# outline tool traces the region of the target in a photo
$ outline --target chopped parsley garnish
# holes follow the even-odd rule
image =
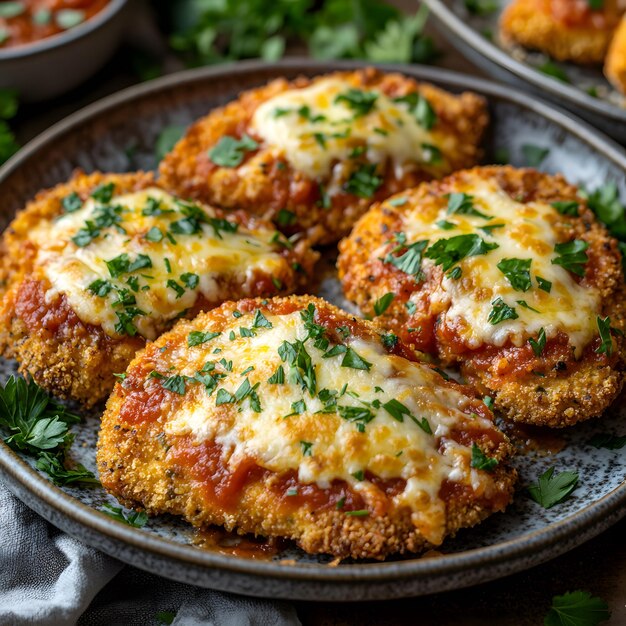
[[[358,481],[363,481],[365,477],[365,473],[363,470],[359,470],[357,471],[352,473],[351,475]]]
[[[213,148],[208,151],[209,159],[214,163],[219,166],[231,168],[239,166],[242,162],[245,156],[246,152],[253,151],[259,147],[258,143],[246,134],[244,134],[241,139],[237,139],[231,136],[223,136]]]
[[[492,471],[498,464],[498,460],[485,455],[477,444],[473,442],[472,446],[471,467],[479,470]]]
[[[381,335],[381,340],[384,346],[387,350],[391,350],[397,345],[399,340],[398,336],[393,333],[389,332]]]
[[[100,297],[104,297],[111,291],[113,287],[107,280],[97,279],[91,283],[87,288],[92,294]]]
[[[538,70],[545,74],[563,82],[567,83],[571,82],[569,77],[564,69],[559,65],[550,60],[547,60],[542,64],[537,67]],[[527,158],[528,165],[534,166],[533,165]]]
[[[479,217],[485,219],[491,219],[491,217],[479,211],[473,205],[474,197],[464,193],[451,193],[447,195],[448,199],[447,214],[458,214]]]
[[[375,414],[367,407],[351,406],[338,405],[336,410],[340,417],[347,421],[356,423],[358,432],[365,432],[365,425],[375,418]]]
[[[406,245],[404,233],[396,234],[396,240],[399,244],[390,251],[384,258],[384,262],[392,265],[407,274],[414,276],[419,279],[421,275],[420,269],[423,254],[428,244],[428,240],[421,240],[412,244]],[[394,255],[401,250],[405,250],[398,256]]]
[[[194,289],[198,286],[199,282],[199,277],[197,274],[188,272],[181,275],[180,279],[186,287],[190,289]]]
[[[404,422],[404,415],[408,417],[417,425],[428,434],[432,434],[432,430],[428,421],[425,417],[420,420],[413,415],[408,407],[395,399],[392,399],[385,403],[381,407],[395,419],[400,422]]]
[[[437,123],[437,115],[427,99],[417,93],[414,92],[394,99],[394,102],[407,104],[410,113],[414,116],[418,124],[428,131]]]
[[[179,395],[184,395],[186,390],[186,377],[179,375],[176,375],[162,379],[161,384],[163,388]]]
[[[369,515],[369,511],[367,510],[353,510],[349,511],[345,511],[346,516],[360,517],[364,517]]]
[[[141,528],[145,526],[148,520],[148,516],[146,512],[131,511],[129,512],[124,511],[121,507],[117,507],[107,503],[106,502],[101,510],[110,517],[120,522],[136,528]]]
[[[545,279],[539,276],[535,276],[539,288],[548,293],[552,292],[551,291],[552,286],[552,282]]]
[[[535,356],[539,357],[543,353],[546,343],[546,336],[545,329],[542,327],[539,332],[536,340],[530,337],[528,341],[532,349]]]
[[[555,474],[555,467],[551,467],[541,475],[536,483],[528,487],[528,492],[531,498],[543,507],[547,509],[565,500],[574,490],[578,483],[579,476],[576,472],[566,471]]]
[[[601,342],[600,346],[596,349],[596,353],[601,354],[606,354],[609,358],[613,353],[613,343],[611,333],[610,319],[607,315],[604,319],[597,315],[596,320]]]
[[[158,227],[154,226],[147,231],[145,238],[146,240],[152,242],[160,242],[163,238],[163,233]]]
[[[531,167],[539,167],[548,155],[551,149],[529,144],[522,145],[522,153],[527,165]]]
[[[100,185],[95,188],[90,195],[95,201],[105,204],[109,203],[113,196],[115,189],[115,184],[112,182]]]
[[[168,279],[166,284],[168,288],[172,289],[177,295],[176,294],[176,299],[180,298],[184,295],[185,291],[184,287],[182,287],[179,283],[172,279]]]
[[[229,392],[226,389],[220,388],[217,392],[215,404],[218,406],[224,404],[229,404],[235,402],[235,397]]]
[[[256,309],[252,324],[252,328],[266,328],[270,329],[273,328],[273,324],[267,319],[259,309]]]
[[[359,370],[364,370],[369,371],[372,364],[368,362],[364,359],[355,351],[352,348],[348,347],[344,355],[341,365],[343,367],[347,367]]]
[[[270,384],[283,384],[285,380],[285,375],[284,370],[282,365],[279,365],[272,376],[266,381]]]
[[[91,471],[87,470],[82,464],[77,464],[73,469],[67,469],[60,458],[48,452],[41,452],[35,464],[36,468],[48,474],[53,483],[59,486],[64,486],[77,483],[95,485],[101,484]]]
[[[450,222],[446,220],[440,220],[436,222],[436,224],[440,229],[445,230],[450,230],[454,229],[457,225],[454,223]]]
[[[585,241],[581,240],[573,240],[568,242],[556,244],[554,250],[559,256],[551,260],[552,264],[556,264],[561,266],[565,269],[579,276],[584,276],[585,272],[585,265],[589,258],[585,252],[590,245]]]
[[[524,300],[516,300],[517,305],[518,304],[522,307],[532,311],[536,313],[540,313],[540,311],[536,309],[531,306]]]
[[[555,208],[560,214],[565,215],[578,217],[579,213],[579,203],[576,201],[557,201],[551,203],[551,206]]]
[[[292,403],[291,406],[292,412],[284,417],[286,418],[297,415],[303,414],[307,409],[306,404],[304,400],[300,400]]]
[[[495,325],[509,319],[516,319],[519,317],[515,309],[515,308],[509,306],[503,301],[501,297],[499,297],[492,302],[492,309],[488,317],[488,321],[493,325]]]
[[[618,436],[607,433],[599,433],[592,436],[588,443],[595,448],[605,448],[611,450],[615,450],[623,448],[626,446],[626,436]]]
[[[375,106],[378,95],[374,92],[363,91],[355,88],[351,88],[343,93],[336,96],[334,101],[337,103],[342,102],[353,111],[356,118],[357,117],[367,115]]]
[[[409,315],[413,315],[417,312],[417,307],[415,303],[411,301],[407,301],[405,304],[405,308],[406,308]]]
[[[311,456],[312,454],[312,449],[313,443],[311,442],[304,441],[300,441],[303,456]]]
[[[278,213],[276,217],[276,221],[278,225],[283,226],[287,226],[292,225],[297,221],[297,216],[292,212],[285,209],[281,209]]]
[[[374,306],[374,311],[376,316],[380,316],[388,309],[392,302],[394,298],[394,293],[390,292],[384,295],[380,298],[375,301]]]
[[[599,597],[595,597],[586,591],[579,590],[553,597],[551,607],[544,619],[543,626],[597,626],[602,622],[609,620],[611,616],[607,603]]]
[[[400,197],[394,197],[386,201],[391,206],[395,207],[399,207],[405,205],[407,202],[407,198],[403,196],[398,196]]]
[[[495,12],[499,7],[499,6],[496,0],[464,0],[464,4],[469,13],[474,15],[485,16]]]
[[[218,332],[206,331],[207,332],[197,331],[191,331],[188,336],[188,346],[193,347],[207,342],[219,336],[222,333]]]
[[[530,267],[533,259],[505,258],[498,263],[497,267],[505,276],[511,285],[515,290],[524,292],[528,291],[531,287]]]
[[[284,341],[278,349],[278,353],[282,360],[290,365],[291,369],[290,373],[295,383],[300,384],[303,389],[306,388],[312,397],[316,394],[317,384],[315,370],[311,358],[306,349],[302,341],[297,340],[293,343]]]
[[[344,186],[344,190],[348,193],[355,195],[362,198],[371,198],[381,185],[384,179],[376,175],[376,164],[363,164],[356,171],[352,172]]]
[[[423,156],[425,163],[430,164],[438,164],[443,162],[443,156],[440,150],[435,146],[431,144],[426,143],[422,143],[421,146],[423,152]]]
[[[110,260],[105,262],[112,278],[116,278],[123,274],[133,272],[145,268],[152,268],[152,263],[151,259],[149,256],[142,254],[138,254],[135,260],[131,262],[129,255],[124,253]]]
[[[437,265],[441,265],[444,272],[448,270],[458,262],[467,257],[486,254],[490,251],[499,247],[497,243],[487,243],[479,236],[475,234],[462,234],[446,239],[442,239],[437,241],[425,251],[424,256],[434,260]]]
[[[63,198],[62,203],[63,208],[66,213],[70,213],[75,212],[81,209],[83,205],[82,201],[79,195],[75,192],[71,192],[71,193]]]

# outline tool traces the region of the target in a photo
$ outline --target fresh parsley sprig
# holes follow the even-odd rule
[[[565,471],[555,474],[555,466],[551,467],[539,477],[536,483],[528,487],[528,492],[531,498],[543,507],[547,509],[564,501],[576,488],[578,483],[579,477],[578,473],[569,471]]]
[[[560,596],[555,596],[552,600],[552,605],[544,620],[544,626],[596,626],[602,622],[609,620],[611,616],[607,603],[599,597],[595,597],[586,591],[577,590]]]

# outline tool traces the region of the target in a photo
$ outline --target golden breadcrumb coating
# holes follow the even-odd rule
[[[617,0],[605,0],[600,10],[592,10],[586,0],[513,0],[505,9],[501,17],[500,26],[500,35],[505,44],[515,44],[541,51],[560,61],[570,61],[581,64],[598,63],[603,62],[621,13]]]
[[[515,421],[544,426],[563,427],[601,414],[618,396],[624,382],[623,367],[624,340],[618,331],[613,333],[611,355],[603,353],[594,320],[595,337],[584,348],[579,358],[574,357],[567,335],[555,336],[537,356],[530,344],[468,345],[456,329],[441,324],[450,304],[440,305],[430,300],[442,284],[443,273],[437,264],[420,283],[383,259],[396,232],[403,230],[411,213],[429,212],[436,202],[448,202],[447,195],[462,190],[470,194],[480,181],[494,181],[511,198],[520,202],[578,202],[578,218],[570,215],[554,216],[554,227],[559,241],[582,240],[588,244],[585,274],[578,284],[596,289],[601,305],[597,315],[602,318],[609,316],[611,328],[624,329],[624,280],[617,243],[597,221],[574,186],[568,184],[561,175],[552,176],[532,170],[507,166],[477,168],[458,172],[443,180],[426,183],[401,195],[407,202],[377,204],[358,222],[350,236],[340,242],[339,273],[346,296],[357,304],[365,315],[376,315],[374,304],[388,292],[396,295],[379,320],[415,349],[432,354],[447,364],[458,364],[464,376],[481,392],[494,397],[496,408]],[[508,302],[525,297],[519,290],[509,296]],[[487,304],[494,297],[488,289],[484,296]],[[413,233],[411,241],[423,239],[418,231]]]
[[[97,187],[113,183],[118,195],[157,187],[152,174],[139,172],[131,174],[77,174],[68,182],[39,193],[16,217],[4,233],[1,243],[1,258],[0,349],[5,357],[17,359],[22,374],[30,374],[38,384],[59,397],[75,399],[89,407],[105,398],[114,384],[114,373],[123,371],[138,349],[145,345],[145,339],[139,335],[111,335],[100,326],[83,321],[69,303],[65,293],[54,288],[38,260],[39,247],[33,236],[33,231],[52,227],[56,218],[63,214],[63,199],[74,193],[84,202]],[[266,277],[259,275],[253,295],[267,295],[294,290],[311,269],[318,256],[301,241],[288,255],[289,265],[280,290]],[[223,284],[229,298],[249,295],[244,286],[237,284]],[[200,310],[220,303],[206,302],[200,297],[186,315],[193,315]],[[228,218],[244,225],[250,222],[250,216],[233,212]],[[291,269],[291,262],[300,262],[303,270],[301,274]],[[270,233],[275,229],[267,225]]]
[[[332,243],[348,232],[358,217],[366,211],[372,201],[382,199],[402,189],[477,163],[481,153],[478,146],[489,118],[484,98],[469,92],[453,95],[429,84],[422,84],[399,74],[385,74],[372,68],[350,72],[342,72],[310,79],[302,77],[291,82],[279,78],[265,86],[242,93],[239,98],[196,122],[160,165],[160,174],[164,184],[184,197],[197,198],[226,208],[239,208],[275,221],[287,234],[306,230],[312,240],[321,243]],[[376,162],[380,185],[372,196],[360,197],[345,190],[346,177],[356,167],[368,163],[366,155],[349,159],[333,168],[332,178],[315,180],[294,168],[289,161],[289,155],[278,153],[259,139],[250,125],[255,112],[261,104],[286,91],[315,85],[329,78],[343,80],[353,88],[364,90],[376,89],[392,98],[418,93],[429,101],[438,119],[431,132],[443,156],[442,164],[411,163],[401,171],[385,162]],[[241,137],[245,133],[260,143],[258,150],[250,152],[237,167],[221,167],[211,162],[208,153],[224,136]],[[293,215],[288,223],[280,219],[280,211]],[[323,195],[326,188],[334,190],[327,196]]]
[[[620,24],[615,32],[605,60],[604,70],[604,74],[614,87],[622,93],[626,94],[626,18],[622,18]]]
[[[216,524],[236,532],[293,539],[308,553],[327,553],[340,557],[381,559],[390,554],[422,551],[461,529],[478,523],[494,511],[502,511],[511,500],[516,473],[505,462],[511,451],[507,438],[493,425],[491,413],[480,400],[466,397],[455,426],[438,435],[426,435],[408,419],[401,423],[378,414],[360,430],[331,411],[314,414],[314,400],[286,375],[284,384],[263,384],[268,372],[275,367],[269,347],[267,319],[281,337],[291,328],[285,319],[314,308],[315,338],[322,326],[333,344],[338,338],[335,331],[350,328],[349,345],[364,351],[359,341],[371,341],[380,346],[380,330],[367,321],[357,319],[316,297],[296,297],[252,300],[227,303],[190,321],[182,321],[139,354],[128,367],[126,379],[115,387],[103,416],[97,456],[101,484],[126,506],[144,509],[151,515],[166,513],[182,516],[198,528]],[[408,484],[390,473],[384,480],[369,472],[368,463],[380,463],[385,454],[366,451],[372,446],[386,446],[385,442],[399,440],[410,432],[434,452],[462,446],[463,463],[455,466],[456,478],[443,480],[435,501],[443,504],[439,514],[428,515],[429,498],[400,505],[397,497]],[[265,358],[255,360],[256,368],[244,370],[258,393],[259,413],[249,413],[246,397],[232,404],[219,399],[223,389],[212,389],[210,396],[190,377],[182,390],[153,372],[189,372],[212,355],[214,346],[220,345],[222,361],[211,370],[221,386],[227,387],[229,375],[241,381],[239,370],[247,364],[245,344],[256,340],[226,337],[260,312],[265,322],[255,330],[261,343],[253,344],[251,359],[261,350]],[[285,418],[277,407],[282,395],[295,390],[306,399],[306,405]],[[331,479],[330,468],[343,473],[356,457],[364,463],[358,490],[354,479]],[[187,347],[191,333],[210,330],[225,338],[220,344],[208,342],[206,348]],[[438,397],[466,391],[455,383],[447,382],[427,366],[420,366],[437,380]],[[476,445],[492,460],[489,469],[469,469],[469,457],[476,454]],[[376,375],[375,364],[369,373],[340,368],[355,383]],[[392,349],[397,367],[416,367],[398,356],[409,352],[398,344]],[[393,463],[402,463],[401,458],[420,458],[422,452],[404,447],[402,455],[391,454]],[[347,443],[330,456],[336,437],[335,430],[348,433]],[[315,367],[319,385],[324,378],[324,369],[331,366],[331,359],[322,359]],[[306,354],[316,355],[312,339],[304,340]],[[306,433],[308,449],[300,453],[301,433]],[[434,542],[425,538],[424,523],[437,538]],[[319,484],[314,477],[324,470],[328,479]],[[315,474],[301,479],[304,464]],[[429,468],[438,484],[436,459]],[[425,411],[429,409],[427,396],[420,401]],[[260,420],[261,435],[253,430]],[[411,388],[419,399],[424,392]],[[181,429],[181,423],[195,424]],[[384,442],[377,441],[384,431]]]

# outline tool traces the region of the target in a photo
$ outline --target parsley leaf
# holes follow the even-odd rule
[[[587,442],[594,447],[599,448],[605,448],[611,450],[615,450],[623,448],[626,444],[626,436],[618,436],[607,433],[597,433]]]
[[[356,117],[367,115],[375,106],[378,95],[374,92],[364,91],[355,88],[351,88],[346,91],[336,96],[334,101],[337,103],[341,102],[345,104],[353,111]]]
[[[423,253],[428,244],[428,240],[421,240],[412,244],[404,245],[404,235],[396,237],[401,243],[389,252],[385,257],[383,262],[388,263],[394,266],[405,273],[414,276],[418,279],[421,275],[420,270]],[[398,256],[394,255],[399,251],[404,249],[404,252]]]
[[[597,316],[596,320],[601,341],[600,346],[596,349],[596,353],[601,354],[606,354],[609,358],[613,353],[613,343],[611,335],[610,319],[607,315],[604,319],[599,316]]]
[[[237,139],[231,136],[225,136],[221,137],[217,144],[207,152],[211,161],[217,165],[230,168],[237,167],[243,162],[246,152],[253,151],[259,147],[258,143],[246,134],[244,134],[241,139]]]
[[[560,472],[555,475],[555,467],[551,467],[540,476],[536,484],[529,486],[528,490],[530,497],[543,507],[547,509],[563,501],[573,492],[577,485],[579,477],[577,473],[568,471]]]
[[[592,192],[581,192],[580,195],[587,198],[587,203],[589,207],[600,221],[606,225],[609,230],[610,234],[621,240],[626,239],[626,207],[621,203],[617,186],[613,181],[597,188]]]
[[[509,306],[503,301],[501,297],[497,297],[492,303],[492,309],[488,317],[488,321],[493,325],[495,325],[509,319],[516,319],[519,317],[515,309],[515,308]]]
[[[579,214],[579,205],[578,201],[557,201],[551,203],[551,206],[555,208],[560,214],[565,215],[577,217]]]
[[[551,291],[552,286],[552,282],[545,279],[539,276],[535,276],[539,288],[548,293],[552,292]]]
[[[447,214],[459,214],[479,217],[485,219],[491,219],[491,217],[475,209],[473,203],[474,197],[464,193],[451,193],[447,195],[448,201]]]
[[[565,70],[559,65],[550,60],[548,60],[536,68],[545,74],[563,82],[567,83],[571,82]],[[531,165],[530,161],[528,164]]]
[[[381,340],[384,347],[388,350],[393,349],[397,344],[399,340],[398,336],[393,333],[389,332],[381,335]]]
[[[94,199],[98,202],[105,204],[109,203],[112,198],[115,191],[115,184],[112,182],[104,184],[104,183],[99,185],[92,191],[90,195]]]
[[[363,164],[356,171],[352,172],[344,186],[344,190],[348,193],[355,195],[362,198],[371,198],[381,185],[384,179],[376,175],[376,164]]]
[[[486,254],[490,251],[499,247],[497,243],[487,243],[482,238],[475,234],[464,234],[455,236],[448,239],[440,239],[427,249],[424,255],[428,258],[433,259],[437,265],[441,265],[443,270],[446,271],[461,260],[467,257]]]
[[[437,122],[437,115],[427,99],[418,93],[414,92],[401,97],[395,98],[394,102],[399,103],[403,103],[407,105],[410,113],[414,116],[419,125],[429,131]]]
[[[531,287],[530,268],[532,259],[504,258],[496,266],[505,276],[513,288],[519,291],[526,292]]]
[[[542,326],[538,334],[537,341],[533,338],[529,338],[528,342],[530,344],[534,354],[538,357],[542,354],[546,344],[546,335],[545,330]]]
[[[471,467],[479,470],[492,471],[498,464],[498,460],[494,458],[489,457],[483,453],[479,446],[474,441],[472,445]]]
[[[155,146],[155,157],[157,162],[159,162],[171,151],[172,151],[175,145],[183,136],[186,130],[185,126],[173,125],[163,127],[157,138]]]
[[[313,443],[311,442],[304,441],[300,441],[303,456],[312,456],[312,449]]]
[[[551,260],[552,264],[560,265],[569,271],[579,276],[584,276],[585,272],[585,265],[588,261],[588,257],[586,251],[589,245],[586,241],[580,240],[573,240],[568,242],[556,244],[554,250],[559,256]]]
[[[578,590],[553,597],[551,607],[544,619],[544,626],[596,626],[602,622],[610,619],[610,614],[607,603],[599,597],[592,596],[589,592]]]
[[[142,511],[134,511],[126,512],[121,507],[117,507],[107,503],[106,502],[101,510],[110,517],[120,522],[136,528],[141,528],[145,526],[148,520],[148,516],[146,512]]]
[[[548,155],[551,149],[530,144],[524,144],[522,147],[522,153],[527,165],[531,167],[539,167]]]
[[[341,363],[341,367],[347,367],[359,370],[364,370],[369,371],[372,364],[368,362],[364,359],[355,351],[352,348],[348,347]]]
[[[272,376],[266,381],[270,384],[283,384],[285,380],[284,368],[280,364]]]
[[[399,422],[403,422],[405,414],[408,417],[426,433],[432,435],[432,430],[427,418],[424,417],[420,420],[414,416],[408,408],[403,404],[395,399],[393,399],[381,405],[383,409]]]
[[[394,293],[390,292],[384,295],[380,298],[375,301],[374,306],[374,311],[376,316],[380,316],[388,309],[392,302],[394,298]]]
[[[222,333],[219,332],[213,332],[209,331],[205,332],[199,331],[191,331],[188,336],[188,346],[193,347],[207,342],[217,337]]]
[[[81,209],[83,205],[83,203],[80,197],[76,192],[72,192],[63,198],[62,203],[63,208],[66,213],[70,213],[75,212]]]
[[[259,309],[256,309],[252,324],[252,328],[261,328],[261,327],[270,329],[273,328],[273,324],[267,319]]]
[[[36,468],[48,474],[55,485],[60,486],[64,486],[77,483],[95,485],[100,484],[98,480],[91,471],[87,470],[83,465],[79,464],[73,469],[67,469],[60,458],[48,452],[42,452],[39,456],[36,463]]]

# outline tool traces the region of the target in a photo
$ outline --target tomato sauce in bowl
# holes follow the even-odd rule
[[[88,20],[103,9],[108,4],[110,0],[30,0],[10,1],[0,0],[0,50],[26,45],[72,29]]]

